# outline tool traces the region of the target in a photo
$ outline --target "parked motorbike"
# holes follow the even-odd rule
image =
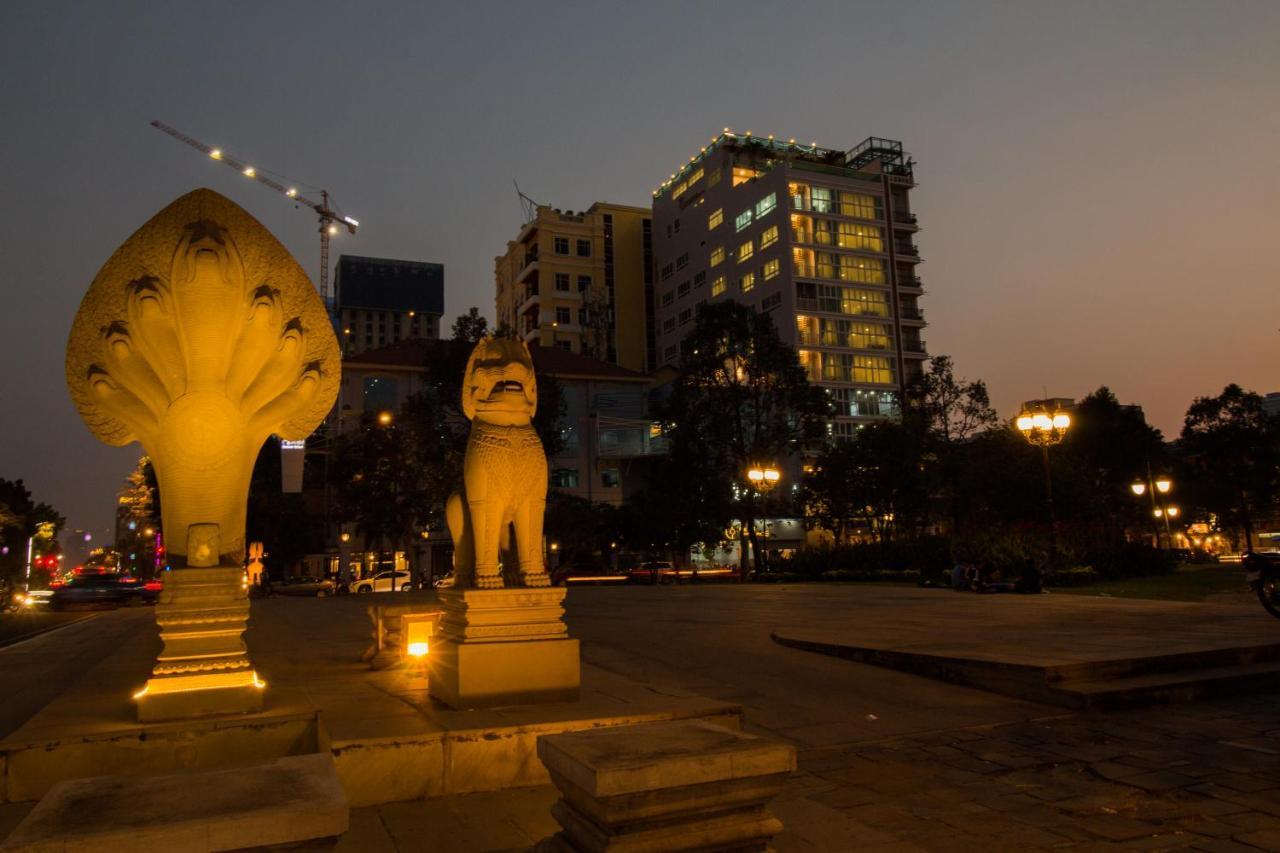
[[[1255,592],[1264,608],[1273,616],[1280,619],[1280,552],[1251,552],[1244,553],[1242,559],[1246,572],[1246,576],[1251,590]]]

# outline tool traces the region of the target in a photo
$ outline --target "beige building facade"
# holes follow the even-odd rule
[[[498,328],[509,328],[530,345],[556,348],[643,373],[652,367],[653,278],[651,212],[645,208],[599,202],[579,213],[540,205],[502,255],[495,258],[495,305]]]

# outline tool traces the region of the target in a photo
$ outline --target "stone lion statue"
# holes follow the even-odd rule
[[[531,422],[537,408],[537,387],[530,351],[523,341],[489,337],[478,342],[469,359],[464,376],[461,397],[462,409],[472,423],[464,461],[463,491],[450,496],[445,513],[454,543],[455,586],[485,589],[503,588],[504,580],[499,561],[500,553],[514,551],[516,559],[505,565],[508,583],[541,588],[551,584],[543,562],[542,544],[548,469],[544,449]],[[514,550],[509,546],[514,527]]]

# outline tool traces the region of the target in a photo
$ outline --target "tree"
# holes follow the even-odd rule
[[[0,478],[0,506],[4,506],[6,523],[0,526],[0,540],[9,551],[0,555],[0,573],[13,579],[21,576],[25,571],[27,541],[39,533],[49,533],[48,537],[40,536],[37,545],[37,556],[43,553],[57,553],[57,534],[65,526],[66,520],[56,509],[47,503],[34,501],[31,492],[26,488],[22,478],[15,481]]]
[[[139,577],[150,577],[155,568],[156,544],[155,532],[162,529],[158,483],[154,469],[148,456],[142,455],[117,494],[116,549],[121,555],[122,565],[126,565],[131,573]]]
[[[806,512],[835,535],[837,544],[844,544],[850,524],[865,523],[880,541],[889,541],[896,529],[917,533],[926,526],[929,490],[923,468],[925,441],[922,420],[908,418],[903,420],[882,420],[862,426],[851,437],[833,442],[813,461],[813,473],[805,478]]]
[[[1180,448],[1196,481],[1196,491],[1206,508],[1218,515],[1221,522],[1243,530],[1246,548],[1252,547],[1255,518],[1274,509],[1280,490],[1280,423],[1263,410],[1261,396],[1231,383],[1217,397],[1198,397],[1187,411],[1180,441]]]
[[[466,313],[456,317],[451,329],[451,339],[457,341],[467,341],[473,344],[489,334],[487,317],[480,315],[477,307],[473,306]]]
[[[781,340],[771,316],[735,302],[722,302],[699,309],[694,329],[684,341],[680,366],[671,393],[659,411],[671,438],[673,456],[689,462],[702,460],[685,471],[671,471],[677,478],[667,484],[672,495],[699,488],[690,478],[710,476],[713,483],[734,483],[746,536],[751,540],[758,572],[762,565],[756,525],[760,495],[746,484],[745,472],[752,464],[781,464],[821,435],[829,407],[825,394],[810,383],[794,349]]]
[[[999,423],[984,382],[956,378],[950,356],[940,355],[931,359],[929,370],[923,373],[906,390],[902,415],[904,422],[919,421],[920,436],[927,444],[922,450],[936,466],[942,492],[947,499],[953,529],[959,529],[962,524],[964,494],[961,485],[967,476],[971,461],[970,444],[977,434],[995,427]]]
[[[1110,538],[1123,539],[1124,528],[1149,517],[1142,504],[1134,500],[1129,486],[1137,477],[1145,477],[1149,466],[1158,471],[1167,466],[1168,456],[1160,431],[1148,425],[1139,407],[1122,405],[1108,387],[1103,386],[1079,401],[1073,415],[1073,421],[1059,454],[1061,464],[1055,468],[1055,487],[1061,480],[1060,503],[1066,517],[1102,525]]]

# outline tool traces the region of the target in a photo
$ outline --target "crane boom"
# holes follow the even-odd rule
[[[328,265],[330,236],[336,232],[338,222],[354,235],[357,231],[359,222],[331,207],[328,191],[322,189],[320,202],[303,196],[295,187],[287,187],[269,176],[259,173],[256,168],[231,156],[212,146],[207,145],[159,121],[151,121],[152,126],[195,149],[253,179],[286,197],[310,208],[319,215],[321,243],[321,266],[318,289],[327,311],[331,310],[328,292]]]

